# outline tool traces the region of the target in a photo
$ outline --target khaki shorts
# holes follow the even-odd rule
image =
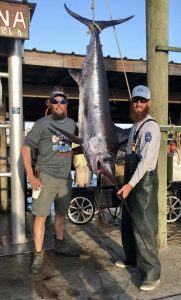
[[[47,216],[50,214],[50,210],[53,202],[54,201],[55,208],[55,212],[57,212],[61,213],[64,217],[67,213],[69,206],[70,206],[72,190],[72,179],[58,179],[44,173],[40,172],[39,178],[40,178],[42,184],[42,188],[39,196],[38,199],[32,199],[32,212],[34,215],[41,216]]]

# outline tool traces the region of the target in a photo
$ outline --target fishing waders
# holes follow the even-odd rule
[[[125,201],[126,201],[132,213],[133,217],[144,240],[148,249],[146,249],[145,245],[136,227],[124,205],[122,207],[121,231],[122,233],[122,242],[126,257],[126,263],[133,265],[137,265],[141,273],[142,279],[145,282],[151,282],[160,279],[160,263],[158,257],[157,243],[156,239],[158,227],[158,206],[157,199],[158,183],[157,170],[147,172],[130,193]],[[125,158],[125,178],[124,176],[125,183],[128,183],[132,176],[139,162],[139,158],[135,152],[131,154],[127,154]]]

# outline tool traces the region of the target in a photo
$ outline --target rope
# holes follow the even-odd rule
[[[129,96],[131,100],[131,94],[129,85],[127,75],[125,69],[124,63],[122,57],[120,48],[117,34],[116,30],[114,25],[113,24],[113,28],[116,41],[119,53],[119,54],[121,61],[122,65],[125,78],[126,82],[129,95]],[[109,0],[105,0],[107,4],[108,8],[108,9],[110,13],[111,20],[113,20],[112,15],[111,9],[110,7]]]
[[[92,17],[94,23],[95,17],[95,2],[96,1],[92,0],[91,11],[92,9]]]
[[[92,25],[92,29],[95,25],[95,28],[96,26],[99,31],[100,33],[101,31],[101,29],[99,25],[95,23],[95,2],[96,1],[92,0],[92,6],[91,4],[92,14],[92,18],[93,20]]]
[[[119,212],[118,207],[115,207],[115,210],[113,214],[111,211],[109,201],[106,195],[106,200],[107,206],[104,208],[102,208],[100,207],[101,201],[103,197],[103,183],[102,183],[100,178],[99,177],[100,194],[98,195],[98,199],[96,196],[95,199],[96,207],[99,211],[100,217],[101,215],[102,220],[106,225],[107,223],[106,219],[105,221],[104,213],[101,211],[104,210],[106,208],[108,211],[111,217],[111,220],[108,220],[110,221],[108,222],[113,224],[116,220],[120,214],[121,210]],[[113,187],[110,188],[113,189]]]

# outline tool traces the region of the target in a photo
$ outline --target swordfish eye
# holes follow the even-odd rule
[[[103,160],[104,163],[109,163],[107,162],[113,163],[113,159],[110,157],[105,157]]]

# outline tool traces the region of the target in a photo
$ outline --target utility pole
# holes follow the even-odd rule
[[[147,46],[147,83],[151,91],[152,107],[152,114],[157,121],[159,125],[167,125],[168,119],[168,51],[156,51],[157,46],[168,46],[168,0],[146,0],[146,24]],[[159,189],[158,196],[158,205],[159,213],[158,220],[159,224],[158,233],[158,248],[165,248],[167,245],[167,197],[167,132],[161,132],[161,144],[158,162]]]

